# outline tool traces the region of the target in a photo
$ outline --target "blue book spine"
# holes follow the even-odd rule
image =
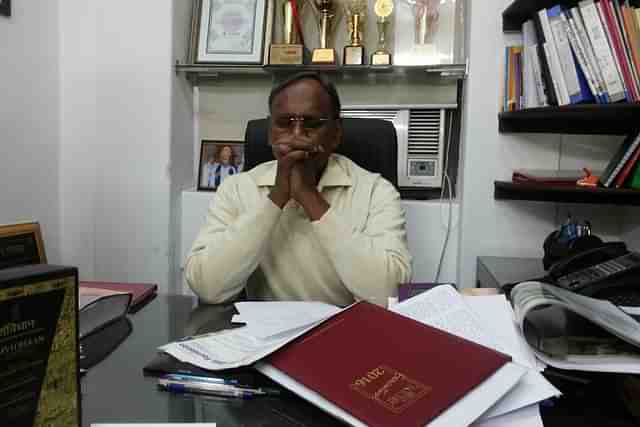
[[[571,104],[586,102],[590,102],[597,101],[598,103],[602,103],[602,100],[598,97],[597,99],[594,95],[590,89],[583,70],[578,61],[576,57],[574,52],[572,52],[572,55],[576,70],[580,89],[579,93],[571,97]]]

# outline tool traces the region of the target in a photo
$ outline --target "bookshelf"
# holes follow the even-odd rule
[[[526,109],[517,111],[498,113],[499,133],[532,133],[626,135],[640,129],[640,103],[629,103],[621,102],[610,104],[579,104]],[[494,200],[521,200],[547,202],[603,204],[640,206],[640,191],[629,189],[596,188],[572,186],[554,186],[543,184],[526,184],[507,181],[494,181]],[[579,0],[514,0],[502,13],[502,28],[505,33],[522,31],[523,24],[540,10],[558,5],[570,8],[578,5]],[[640,7],[640,0],[631,0],[631,5]]]
[[[531,184],[515,183],[508,181],[494,181],[494,200],[515,200],[549,202],[574,203],[602,204],[636,206],[640,206],[640,191],[629,189],[613,189],[596,187],[560,186],[555,186],[543,184]]]

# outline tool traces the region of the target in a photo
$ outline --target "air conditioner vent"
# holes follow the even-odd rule
[[[408,142],[408,149],[407,154],[410,156],[439,156],[441,147],[441,130],[442,110],[438,109],[411,109],[409,113]]]
[[[389,121],[393,121],[396,117],[398,113],[398,109],[351,109],[347,110],[342,110],[342,117],[355,118],[373,118],[385,120]]]

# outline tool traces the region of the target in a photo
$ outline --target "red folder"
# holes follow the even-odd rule
[[[267,357],[266,361],[295,380],[318,393],[328,400],[370,426],[424,426],[511,360],[508,356],[366,302],[359,302]]]
[[[134,313],[141,309],[141,308],[157,294],[157,284],[147,283],[108,282],[92,281],[79,281],[79,287],[105,289],[120,292],[128,292],[132,294],[132,298],[129,312]]]

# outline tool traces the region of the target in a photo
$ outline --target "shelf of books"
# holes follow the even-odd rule
[[[542,132],[588,134],[627,134],[640,127],[640,15],[640,0],[515,0],[503,13],[503,30],[522,32],[522,42],[505,48],[505,60],[503,86],[503,103],[499,121],[501,132]]]
[[[561,185],[552,185],[541,183],[517,183],[506,181],[494,181],[494,199],[499,200],[516,200],[550,202],[626,205],[640,206],[640,191],[631,189],[613,189],[598,187],[585,187]]]

